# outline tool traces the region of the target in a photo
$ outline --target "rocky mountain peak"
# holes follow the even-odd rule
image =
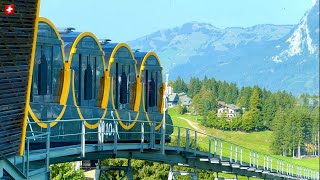
[[[300,21],[300,22],[294,29],[292,33],[285,42],[283,51],[279,54],[272,57],[273,61],[278,62],[282,62],[292,57],[296,56],[300,56],[307,53],[313,56],[319,57],[319,4],[319,0],[314,0],[311,7],[305,14]]]

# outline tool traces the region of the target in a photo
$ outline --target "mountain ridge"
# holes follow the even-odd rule
[[[202,78],[206,76],[237,83],[240,86],[247,86],[258,85],[266,88],[272,91],[281,90],[289,91],[295,94],[308,93],[319,94],[319,69],[318,65],[319,61],[319,26],[318,27],[319,18],[318,3],[314,3],[315,5],[307,11],[298,24],[294,25],[284,25],[262,24],[249,27],[234,27],[218,28],[209,23],[191,21],[181,26],[165,30],[161,30],[127,43],[132,47],[144,51],[155,51],[159,56],[166,71],[169,71],[170,79],[174,79],[179,76],[188,81],[191,76]]]

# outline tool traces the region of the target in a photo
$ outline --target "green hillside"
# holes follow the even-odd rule
[[[196,116],[188,115],[186,114],[182,115],[178,114],[176,108],[170,108],[168,113],[172,116],[173,124],[176,126],[186,127],[187,128],[194,129],[195,126],[202,131],[209,135],[226,140],[233,143],[255,150],[255,151],[271,155],[270,145],[271,143],[272,131],[254,132],[250,133],[230,131],[223,131],[211,128],[204,127],[196,120]],[[319,158],[301,159],[295,159],[290,157],[286,157],[275,155],[272,156],[300,165],[308,167],[314,169],[319,169]],[[194,126],[193,127],[187,122],[181,118],[185,118],[192,122]],[[198,117],[198,119],[200,118],[202,117]]]

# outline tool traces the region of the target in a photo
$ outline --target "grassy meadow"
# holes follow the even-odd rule
[[[172,117],[173,123],[176,126],[187,127],[185,128],[195,129],[194,127],[196,127],[203,132],[214,137],[222,139],[227,141],[247,148],[252,149],[258,152],[270,155],[277,158],[297,164],[303,166],[314,169],[319,169],[319,157],[315,158],[303,159],[296,159],[291,157],[287,157],[276,155],[272,155],[270,148],[270,145],[272,141],[272,131],[255,132],[249,133],[233,131],[224,131],[206,127],[202,126],[198,120],[202,118],[198,116],[198,118],[195,116],[186,114],[182,115],[178,114],[176,108],[169,108],[169,113]],[[201,143],[209,140],[204,136],[203,137],[199,136],[200,140],[199,144],[203,149],[208,149],[205,143]],[[188,119],[193,125],[193,128],[187,121],[182,118]],[[226,153],[227,158],[228,157],[228,153]],[[260,165],[263,162],[259,162]],[[222,154],[225,156],[225,153]],[[246,161],[246,158],[243,160]]]

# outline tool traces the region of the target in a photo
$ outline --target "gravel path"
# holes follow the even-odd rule
[[[205,133],[205,131],[199,128],[197,124],[198,123],[193,122],[186,118],[180,117],[177,118],[185,120],[191,127],[192,127],[197,131],[203,133]]]

